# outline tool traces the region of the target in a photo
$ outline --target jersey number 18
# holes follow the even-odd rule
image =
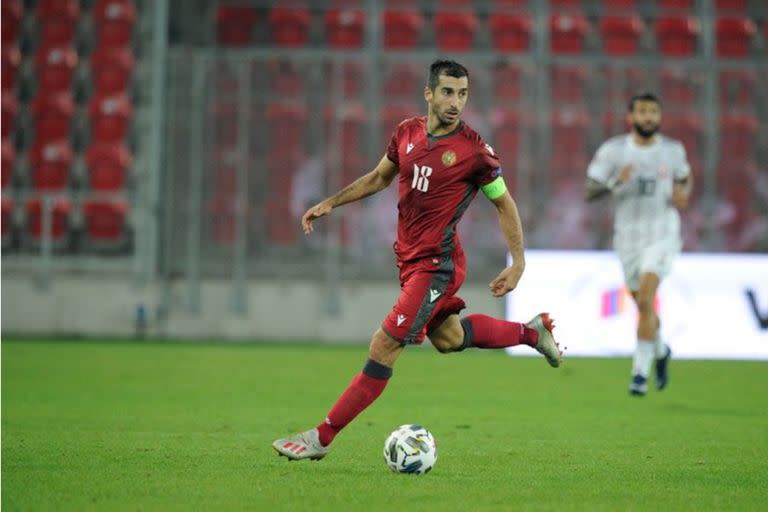
[[[422,192],[427,192],[429,185],[429,179],[428,179],[432,172],[432,168],[428,166],[422,166],[420,167],[416,164],[414,164],[414,170],[412,184],[412,188],[413,188]]]

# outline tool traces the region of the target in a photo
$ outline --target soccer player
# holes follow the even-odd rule
[[[631,133],[613,137],[602,144],[588,168],[585,192],[586,201],[591,201],[612,193],[616,201],[616,210],[614,222],[614,247],[622,265],[627,287],[631,292],[638,309],[637,343],[633,359],[629,393],[638,396],[646,395],[652,363],[655,359],[655,383],[658,390],[664,389],[668,381],[668,366],[672,351],[659,337],[659,319],[654,309],[656,293],[661,280],[670,272],[673,261],[682,248],[679,210],[686,207],[690,196],[693,180],[683,144],[658,133],[661,121],[661,105],[659,99],[648,91],[631,97],[627,118],[632,127]]]
[[[454,61],[438,60],[431,64],[424,94],[428,109],[427,116],[406,119],[397,126],[384,156],[373,170],[307,211],[300,221],[306,235],[312,233],[314,221],[331,213],[333,209],[380,192],[396,179],[399,190],[397,241],[394,246],[400,278],[401,291],[396,303],[372,337],[367,362],[333,406],[324,421],[316,427],[295,436],[276,440],[272,446],[278,453],[292,459],[320,459],[326,455],[335,436],[382,393],[392,374],[394,364],[406,345],[422,343],[426,336],[440,353],[458,352],[471,347],[496,349],[525,343],[541,352],[552,367],[560,366],[562,354],[552,335],[553,322],[547,313],[541,313],[525,324],[509,322],[480,314],[473,314],[460,319],[458,314],[466,305],[456,294],[465,277],[465,258],[455,227],[479,189],[491,200],[497,209],[499,222],[514,262],[490,282],[490,292],[498,298],[515,289],[524,270],[523,235],[516,205],[506,188],[497,154],[460,118],[469,96],[469,76],[465,67]]]

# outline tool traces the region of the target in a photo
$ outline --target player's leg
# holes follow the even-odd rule
[[[637,396],[643,396],[647,391],[647,381],[656,352],[656,344],[659,322],[654,307],[656,294],[660,280],[659,276],[652,272],[642,272],[639,278],[639,286],[632,294],[637,306],[639,317],[637,331],[637,344],[633,358],[632,373],[632,380],[630,384],[630,393]]]
[[[538,315],[526,324],[511,322],[480,314],[469,315],[460,320],[458,314],[453,313],[448,316],[434,328],[428,331],[429,339],[436,349],[442,353],[459,351],[472,347],[487,349],[497,349],[524,344],[531,346],[544,355],[550,365],[556,368],[560,364],[562,354],[552,335],[553,323],[546,312]]]
[[[369,357],[363,369],[352,381],[337,400],[329,412],[325,420],[314,428],[292,437],[276,440],[272,447],[281,454],[293,460],[306,459],[321,459],[326,455],[335,436],[347,425],[381,395],[391,376],[393,366],[403,349],[403,345],[390,338],[380,327],[373,335],[369,349]]]

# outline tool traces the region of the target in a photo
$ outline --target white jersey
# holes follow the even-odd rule
[[[614,244],[617,249],[639,249],[662,240],[677,241],[681,239],[679,214],[671,202],[674,181],[685,179],[690,173],[690,168],[683,145],[677,141],[658,134],[653,144],[646,146],[637,145],[631,133],[614,137],[603,143],[598,150],[587,171],[588,177],[613,189],[616,200],[616,213],[614,223]],[[618,179],[621,169],[628,165],[632,168],[630,178],[625,184],[612,188],[612,184]]]

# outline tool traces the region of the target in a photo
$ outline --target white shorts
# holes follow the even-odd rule
[[[680,239],[664,239],[644,247],[629,249],[616,248],[623,270],[626,284],[631,291],[638,291],[640,284],[640,276],[645,273],[652,273],[657,275],[660,280],[670,273],[674,261],[681,251],[682,245]]]

